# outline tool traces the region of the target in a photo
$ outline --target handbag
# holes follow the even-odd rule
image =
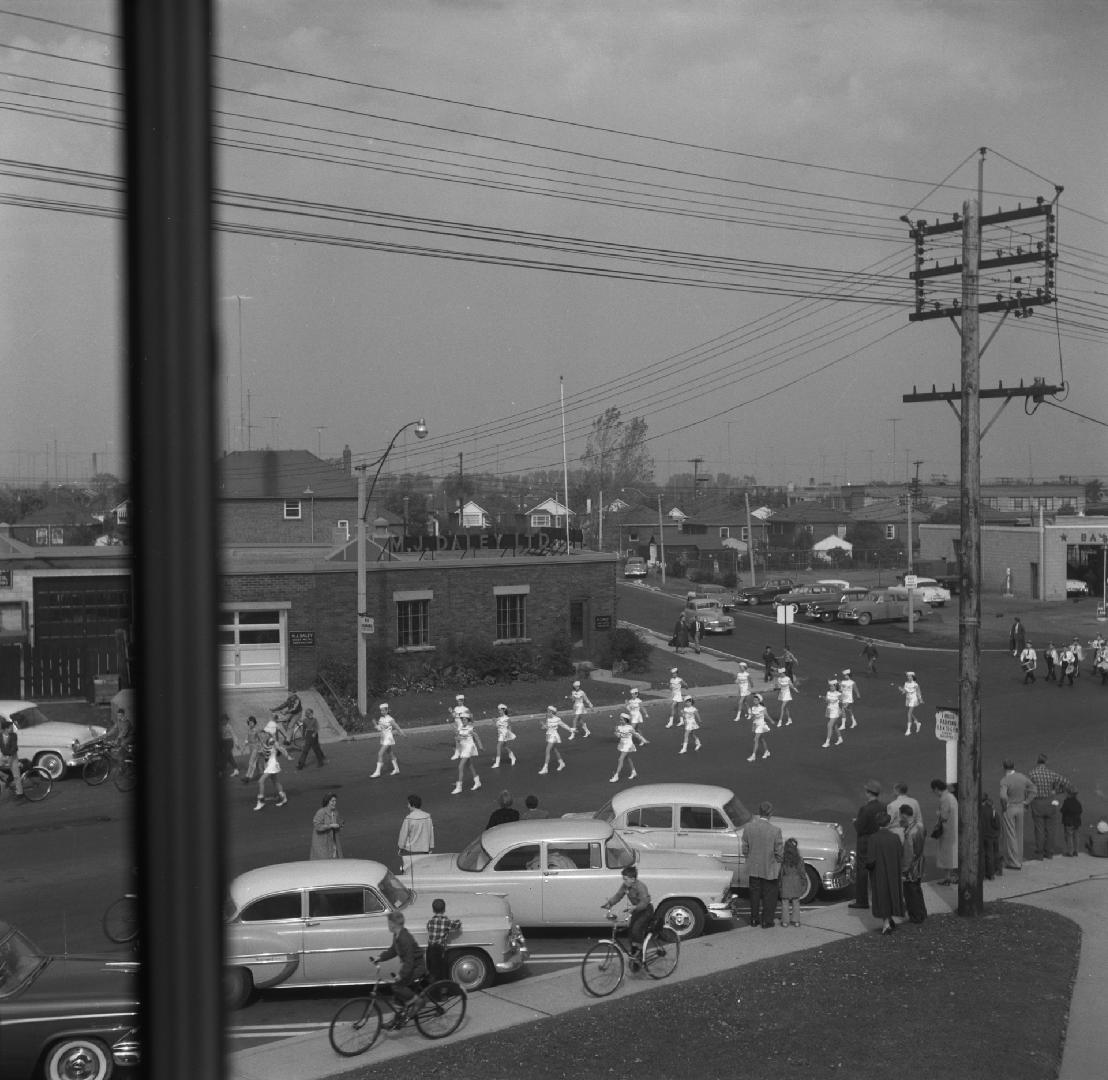
[[[943,825],[940,821],[931,832],[931,837],[935,839],[940,839],[943,834]]]

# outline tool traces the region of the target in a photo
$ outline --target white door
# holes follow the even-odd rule
[[[222,611],[218,634],[220,681],[221,689],[272,687],[283,687],[287,684],[285,611],[278,609]]]

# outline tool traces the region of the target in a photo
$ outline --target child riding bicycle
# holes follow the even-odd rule
[[[632,951],[641,951],[642,942],[654,913],[654,909],[647,886],[638,879],[638,871],[634,866],[623,869],[621,875],[622,883],[619,889],[602,907],[609,910],[622,899],[626,898],[630,906],[628,934]]]
[[[417,944],[413,936],[405,927],[403,913],[391,912],[387,917],[388,928],[393,935],[393,945],[375,959],[378,965],[387,960],[399,957],[401,965],[396,981],[392,985],[393,994],[402,1004],[396,1011],[396,1016],[386,1027],[393,1029],[401,1027],[408,1020],[408,1006],[417,996],[412,984],[428,975],[423,951]]]

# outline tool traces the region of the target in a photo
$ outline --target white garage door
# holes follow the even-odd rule
[[[286,611],[279,608],[248,608],[222,611],[218,634],[219,650],[220,688],[225,689],[249,689],[263,687],[283,687],[287,685],[286,648]]]

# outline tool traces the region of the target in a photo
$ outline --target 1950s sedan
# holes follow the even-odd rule
[[[393,939],[386,922],[389,912],[402,912],[406,926],[420,944],[426,944],[426,927],[435,893],[409,888],[381,863],[357,858],[280,863],[241,874],[230,883],[226,905],[225,1001],[230,1008],[242,1007],[256,989],[349,986],[372,982],[374,975],[368,958],[386,950]],[[528,957],[525,941],[507,902],[499,896],[466,894],[454,898],[448,914],[462,920],[462,932],[450,940],[447,954],[448,976],[470,991],[488,986],[497,975],[519,970]],[[394,960],[383,966],[386,975],[394,974],[399,962]]]
[[[701,935],[707,922],[726,922],[732,918],[729,902],[730,871],[718,860],[674,851],[636,851],[604,821],[560,819],[518,821],[486,829],[460,853],[410,856],[408,869],[417,888],[428,894],[486,891],[505,895],[522,927],[568,927],[604,925],[606,917],[601,905],[618,890],[623,868],[633,865],[648,888],[655,908],[675,931],[686,938]]]
[[[589,817],[612,826],[628,843],[645,851],[673,850],[718,857],[733,875],[732,886],[746,888],[749,877],[741,851],[742,828],[753,816],[729,788],[691,783],[661,783],[634,786],[616,793],[612,800]],[[855,855],[845,846],[842,828],[835,823],[803,820],[773,815],[772,822],[780,827],[784,838],[795,837],[807,872],[808,888],[802,900],[809,901],[822,890],[831,893],[852,885],[855,875]]]
[[[115,1066],[134,1066],[139,1064],[137,963],[107,955],[76,955],[54,956],[44,953],[12,925],[0,921],[0,1073],[7,1080],[28,1080],[32,1077],[108,1080]]]

